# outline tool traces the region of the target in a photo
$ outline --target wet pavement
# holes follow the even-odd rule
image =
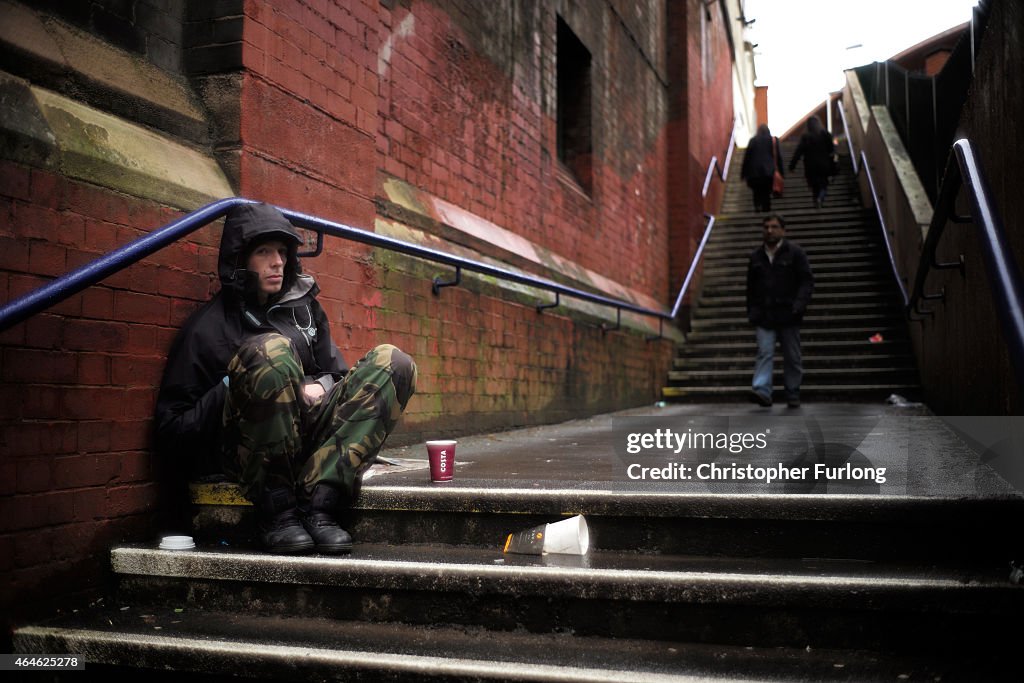
[[[406,486],[439,489],[562,489],[631,492],[759,494],[870,494],[900,496],[979,497],[1020,497],[1024,491],[1024,459],[1020,458],[1024,418],[939,418],[919,404],[811,403],[795,410],[780,406],[766,408],[745,404],[673,404],[633,409],[552,425],[458,438],[455,480],[445,483],[430,483],[424,445],[387,448],[380,455],[396,464],[374,466],[365,486]]]

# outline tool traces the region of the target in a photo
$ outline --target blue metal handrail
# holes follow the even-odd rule
[[[944,292],[929,295],[924,292],[927,279],[932,269],[963,268],[963,261],[940,263],[937,259],[937,249],[947,223],[975,223],[980,229],[979,242],[1000,321],[1019,385],[1024,387],[1024,279],[1017,264],[1012,260],[1004,226],[991,198],[991,194],[971,143],[968,139],[958,139],[953,144],[926,239],[921,251],[912,294],[908,296],[897,268],[865,152],[861,151],[861,167],[865,171],[882,227],[891,263],[904,298],[906,316],[913,321],[915,315],[934,313],[920,308],[922,301],[944,298]],[[972,211],[969,217],[958,215],[955,210],[955,201],[962,186],[966,189]],[[851,153],[853,149],[843,106],[841,102],[839,108]]]
[[[715,216],[705,213],[704,215],[708,222],[701,240],[692,260],[687,274],[681,287],[671,312],[671,317],[675,318],[681,308],[687,291],[693,277],[702,258],[703,252],[710,237],[715,223]]]
[[[709,163],[702,189],[702,198],[706,198],[714,172],[717,171],[719,179],[724,183],[727,178],[735,145],[735,137],[736,133],[734,120],[730,139],[728,145],[724,167],[719,167],[717,155],[712,157]]]
[[[715,224],[715,216],[704,212],[704,217],[708,221],[701,240],[695,252],[687,273],[682,284],[670,314],[672,320],[677,316],[681,308],[690,284],[702,259],[704,250],[708,242]],[[719,167],[717,155],[713,155],[709,163],[702,190],[702,198],[706,197],[714,172],[717,171],[719,177],[722,182],[726,182],[731,164],[735,143],[736,130],[734,118],[730,139],[728,145],[724,167]]]
[[[946,226],[949,222],[958,223],[973,222],[979,229],[979,244],[995,302],[995,306],[1017,376],[1018,386],[1024,386],[1024,279],[1017,264],[1012,258],[1004,226],[991,198],[991,194],[972,145],[968,139],[960,139],[954,142],[940,190],[938,203],[924,244],[909,310],[924,313],[931,312],[918,310],[921,301],[940,296],[924,294],[925,284],[931,268],[943,266],[936,261],[936,252]],[[966,189],[972,211],[970,217],[959,216],[955,210],[955,201],[961,187]]]
[[[234,206],[255,201],[243,198],[226,198],[200,208],[41,287],[0,307],[0,332],[50,307],[129,266],[225,215]],[[463,269],[554,292],[557,298],[562,295],[615,308],[620,322],[622,310],[659,318],[659,339],[664,321],[674,319],[675,313],[643,307],[632,303],[573,288],[545,279],[519,273],[294,211],[278,207],[295,226],[316,231],[319,245],[324,234],[330,235],[456,267],[456,281],[449,283],[435,283],[435,288],[458,282]],[[539,311],[552,305],[537,306]]]

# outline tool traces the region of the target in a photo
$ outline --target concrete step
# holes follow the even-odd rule
[[[838,212],[847,211],[852,212],[863,208],[859,198],[854,192],[844,192],[830,196],[821,210],[817,209],[808,190],[807,194],[779,199],[773,199],[771,212],[783,215],[788,221],[791,214],[810,216],[816,213],[823,216],[832,211]],[[720,212],[729,216],[752,217],[763,217],[767,213],[756,211],[753,206],[752,194],[748,193],[747,197],[739,197],[727,196]]]
[[[851,232],[845,235],[811,236],[803,237],[799,243],[809,255],[817,253],[834,253],[847,247],[867,250],[873,253],[881,244],[862,234],[855,234]],[[714,259],[726,257],[749,256],[752,250],[760,246],[760,241],[756,239],[749,239],[744,243],[737,239],[728,243],[720,243],[706,249],[704,255],[705,259]]]
[[[888,382],[875,384],[851,384],[838,387],[831,384],[814,384],[806,383],[801,386],[801,397],[804,402],[815,401],[858,402],[881,404],[892,394],[898,394],[913,401],[919,401],[921,388],[917,382]],[[751,389],[749,375],[746,382],[723,385],[708,385],[692,387],[665,386],[662,390],[662,398],[668,401],[709,402],[737,402],[746,401]],[[782,395],[783,385],[779,382],[773,386],[777,397]]]
[[[146,680],[234,680],[237,675],[284,681],[534,681],[548,683],[689,683],[706,680],[843,681],[901,680],[911,676],[925,680],[1010,680],[1011,668],[986,648],[986,656],[896,656],[867,651],[727,646],[577,636],[566,633],[539,634],[332,620],[304,616],[278,617],[190,609],[182,613],[163,607],[144,615],[130,608],[126,611],[112,609],[96,615],[93,622],[70,620],[59,625],[22,628],[14,635],[18,652],[82,652],[92,672],[108,681],[145,676]]]
[[[801,347],[805,354],[821,353],[825,354],[850,355],[884,353],[891,351],[898,352],[909,350],[909,340],[904,336],[898,339],[886,338],[879,342],[873,343],[866,339],[834,340],[812,340],[802,339]],[[681,357],[699,356],[704,357],[712,350],[711,357],[728,356],[738,353],[749,353],[755,345],[752,329],[748,339],[742,342],[730,343],[719,342],[713,345],[694,344],[692,339],[677,346],[677,355]]]
[[[904,319],[904,308],[901,301],[890,296],[879,293],[875,296],[844,295],[840,294],[827,294],[819,296],[813,296],[809,309],[809,313],[833,312],[838,315],[862,312],[866,315],[876,315],[893,316],[900,319]],[[741,317],[746,318],[747,312],[744,297],[719,297],[705,299],[702,296],[690,319],[695,320],[708,320],[724,318]]]
[[[868,337],[880,328],[893,328],[903,323],[903,316],[895,308],[887,314],[883,311],[861,315],[851,313],[837,314],[819,314],[812,305],[801,327],[801,338],[806,334],[812,334],[820,330],[828,330],[833,326],[844,328],[861,330],[864,337]],[[731,330],[753,332],[745,313],[731,317],[718,316],[711,318],[695,318],[692,322],[693,336],[710,332]]]
[[[816,259],[831,259],[843,256],[851,258],[867,256],[877,256],[884,251],[884,246],[864,236],[849,235],[845,237],[803,239],[798,242],[810,259],[813,267]],[[751,252],[760,247],[760,242],[756,240],[741,240],[737,239],[728,244],[720,244],[705,251],[704,258],[710,261],[740,259],[748,260]]]
[[[347,525],[358,541],[351,556],[277,557],[215,538],[192,551],[161,551],[153,544],[115,547],[110,564],[119,584],[115,603],[16,631],[17,652],[84,652],[94,675],[139,676],[180,680],[183,674],[302,680],[661,680],[724,678],[784,680],[880,680],[927,671],[955,679],[945,661],[962,662],[964,652],[979,654],[964,675],[994,680],[1017,667],[1017,633],[1004,625],[1024,608],[1022,587],[1009,583],[1007,561],[1016,550],[1024,499],[991,473],[983,487],[980,465],[939,420],[911,426],[905,412],[846,404],[829,411],[811,404],[796,411],[728,408],[721,418],[740,425],[764,415],[773,433],[771,452],[743,463],[796,467],[817,462],[817,445],[801,454],[782,435],[812,427],[824,432],[822,458],[834,436],[890,469],[888,482],[774,482],[632,481],[623,475],[629,463],[609,435],[621,420],[687,421],[714,411],[676,406],[506,434],[461,438],[457,480],[433,486],[410,461],[393,474],[370,477]],[[512,556],[500,552],[507,533],[576,513],[587,515],[594,544],[586,556]],[[916,460],[885,444],[927,442],[929,467],[946,478],[921,477]],[[728,466],[730,456],[684,454],[656,459]],[[838,653],[827,666],[807,657],[830,650]],[[405,448],[386,454],[400,461]]]
[[[862,204],[855,184],[843,184],[831,187],[821,211],[833,210],[839,208],[860,208]],[[721,213],[753,212],[753,192],[748,188],[744,187],[735,191],[725,191]],[[781,198],[772,198],[772,209],[793,208],[810,211],[817,211],[809,189],[802,186],[799,190]]]
[[[891,268],[887,271],[888,263],[883,263],[879,259],[866,255],[844,261],[837,259],[811,264],[815,279],[845,281],[852,279],[875,279],[891,272]],[[708,282],[715,282],[722,279],[738,277],[745,278],[747,259],[725,264],[706,264],[704,268],[704,276]]]
[[[823,281],[816,278],[814,296],[823,295],[840,294],[857,296],[862,294],[866,296],[876,293],[880,296],[895,296],[895,284],[890,272],[889,277],[882,277],[872,280],[844,280],[830,279]],[[726,296],[739,297],[745,302],[745,275],[738,280],[722,280],[712,283],[705,283],[701,290],[700,296],[716,297]]]
[[[883,339],[901,343],[909,342],[905,328],[886,327],[873,329],[859,328],[801,328],[801,347],[805,350],[810,342],[834,342],[857,345],[874,346],[868,338],[877,333],[882,335]],[[753,328],[748,325],[745,329],[738,328],[730,329],[709,329],[689,334],[687,344],[694,349],[699,349],[701,354],[712,353],[719,348],[731,348],[745,345],[747,349],[756,348],[755,334]]]
[[[819,210],[812,207],[804,209],[793,209],[785,214],[787,234],[791,231],[811,230],[815,228],[822,230],[856,226],[866,227],[877,226],[871,212],[858,205],[850,204],[823,208]],[[728,211],[720,213],[716,218],[715,231],[720,227],[734,229],[745,226],[761,228],[766,213],[744,208],[738,211]]]
[[[815,283],[816,289],[820,286],[856,288],[862,284],[867,288],[867,283],[878,282],[893,282],[893,292],[895,288],[892,271],[880,264],[862,264],[858,269],[850,267],[844,270],[841,266],[823,266],[814,269]],[[745,269],[737,269],[719,269],[712,271],[705,271],[704,289],[732,288],[741,287],[745,292]]]
[[[857,223],[852,223],[845,225],[832,224],[826,225],[817,224],[787,229],[787,237],[804,247],[833,245],[835,250],[841,250],[845,244],[868,243],[884,245],[883,237],[871,226]],[[743,225],[725,226],[716,223],[705,253],[714,253],[719,250],[734,250],[739,253],[749,254],[752,250],[760,246],[763,233],[760,223]],[[715,235],[720,235],[719,239],[715,239]]]
[[[809,249],[804,248],[813,272],[826,265],[837,264],[846,264],[853,265],[866,262],[875,265],[883,253],[877,249],[866,245],[861,248],[850,245],[847,250],[841,251],[834,247],[825,247]],[[733,253],[721,253],[714,255],[707,255],[704,265],[705,272],[712,269],[723,267],[742,269],[744,273],[749,262],[750,250],[741,251],[737,250]]]
[[[809,354],[805,352],[802,357],[805,370],[811,372],[820,368],[840,368],[855,367],[866,368],[905,367],[907,357],[905,353],[870,353],[839,355],[825,355]],[[673,361],[673,369],[679,371],[700,371],[725,370],[742,368],[749,371],[753,365],[754,346],[748,346],[745,353],[738,353],[727,355],[677,357]],[[778,353],[774,358],[777,365],[782,362],[782,356]]]
[[[864,239],[883,240],[880,231],[870,222],[857,217],[850,217],[846,219],[838,219],[825,223],[817,221],[803,222],[796,220],[787,223],[787,237],[803,245],[813,242],[827,244],[832,240],[855,239]],[[712,231],[712,236],[720,235],[730,238],[727,240],[711,240],[708,249],[726,247],[741,244],[749,244],[752,248],[760,244],[763,232],[760,216],[753,220],[734,222],[732,218],[717,220]]]
[[[893,296],[893,292],[889,288],[866,289],[850,287],[834,287],[822,288],[816,287],[813,299],[816,305],[823,301],[828,301],[830,306],[858,303],[862,302],[867,305],[878,306],[886,305],[901,306],[902,302]],[[722,307],[733,307],[745,309],[745,287],[737,287],[731,295],[710,295],[705,291],[698,299],[697,314],[702,310],[716,310]]]
[[[164,606],[256,614],[301,614],[306,617],[548,633],[570,630],[574,635],[739,645],[836,647],[909,652],[982,639],[1008,641],[1016,636],[991,623],[1000,615],[1017,614],[1024,606],[1024,587],[1010,584],[1008,567],[973,565],[962,567],[816,559],[719,557],[592,551],[583,557],[503,555],[500,548],[482,549],[432,544],[377,545],[362,543],[348,557],[279,557],[256,552],[214,550],[166,551],[143,547],[114,547],[111,564],[120,579],[118,598],[140,609]],[[750,614],[747,624],[735,618],[737,610]]]
[[[841,321],[855,313],[863,317],[881,317],[903,319],[903,309],[896,301],[881,301],[873,300],[851,303],[841,298],[826,297],[821,299],[815,296],[809,309],[809,318],[813,319],[813,314],[828,310],[830,319]],[[695,328],[698,322],[712,322],[738,319],[746,320],[747,313],[745,303],[729,305],[700,306],[691,318]]]
[[[429,547],[438,560],[437,547],[480,550],[491,564],[510,557],[500,552],[508,533],[582,513],[588,521],[592,553],[626,553],[631,556],[666,555],[747,558],[831,557],[876,562],[916,561],[997,562],[1005,558],[1006,534],[1014,519],[1024,514],[1024,499],[966,499],[936,494],[928,497],[880,495],[877,484],[868,492],[855,485],[842,496],[786,495],[811,492],[801,483],[796,491],[787,481],[762,486],[749,482],[733,482],[737,487],[697,481],[673,481],[656,490],[625,475],[625,456],[613,456],[614,462],[593,463],[589,471],[576,473],[582,488],[570,489],[530,477],[520,484],[517,473],[501,467],[506,478],[500,482],[485,475],[477,482],[450,488],[422,484],[417,473],[407,473],[416,483],[366,485],[357,505],[342,521],[357,540],[355,558],[380,558],[409,547]],[[212,525],[196,530],[197,543],[224,553],[259,547],[252,538],[222,535]],[[151,564],[155,558],[196,557],[190,553],[179,556],[143,547],[114,550],[115,571],[129,575],[138,557]],[[766,462],[789,462],[797,455],[785,446],[803,426],[800,416],[791,424],[780,416],[776,436],[782,450],[768,453]],[[844,417],[835,423],[825,417],[826,431],[864,430],[879,420]],[[750,383],[734,388],[736,398],[745,402]],[[911,425],[887,422],[889,432],[901,433]],[[890,472],[892,490],[899,491],[899,474]],[[546,468],[557,468],[562,459],[553,453]],[[821,388],[812,384],[803,389],[808,397]],[[575,560],[561,556],[546,556],[552,562]],[[949,456],[952,447],[943,443],[941,452]],[[322,558],[327,563],[347,558]]]
[[[882,385],[892,382],[903,383],[913,383],[917,378],[916,368],[909,365],[891,365],[884,367],[862,366],[835,367],[804,364],[804,380],[808,385],[831,383],[837,391],[842,391],[845,385],[875,384]],[[742,367],[738,364],[722,368],[718,367],[669,371],[668,377],[672,386],[708,386],[714,384],[733,385],[750,378],[751,368],[749,363]],[[781,365],[776,364],[774,368],[775,383],[781,385],[783,376]]]
[[[802,240],[832,236],[842,237],[851,234],[881,237],[881,232],[878,226],[858,208],[836,211],[826,221],[818,212],[793,213],[785,217],[785,235],[793,240]],[[755,240],[761,236],[764,213],[728,213],[716,218],[712,234],[720,233],[738,237],[748,236]]]
[[[706,485],[693,486],[690,494],[678,481],[671,486],[677,491],[639,491],[625,480],[595,491],[521,489],[501,496],[478,489],[458,492],[462,501],[439,497],[429,490],[401,491],[401,505],[383,500],[362,503],[348,523],[355,537],[369,543],[433,542],[450,547],[467,544],[483,549],[493,570],[500,558],[500,547],[508,532],[562,519],[566,510],[585,515],[591,530],[592,559],[626,552],[617,562],[656,561],[658,557],[718,557],[732,563],[737,558],[832,557],[871,561],[964,560],[997,564],[1005,554],[1005,541],[995,539],[1021,511],[1020,500],[974,501],[954,510],[945,508],[941,498],[907,500],[896,497],[851,494],[830,500],[786,494],[787,484],[770,487],[738,486],[738,491],[710,493]],[[576,557],[546,556],[548,563],[575,562]],[[512,505],[510,495],[517,495],[524,504]],[[987,527],[982,534],[976,526],[981,519]],[[935,545],[940,536],[949,542]]]

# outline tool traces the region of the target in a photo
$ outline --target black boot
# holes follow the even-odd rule
[[[350,552],[353,546],[352,538],[349,533],[340,527],[335,519],[340,508],[341,498],[339,490],[335,487],[325,483],[319,483],[314,487],[309,504],[309,512],[303,516],[302,521],[306,530],[315,542],[317,551],[321,553],[332,554]]]
[[[296,505],[294,494],[285,488],[265,491],[257,502],[260,518],[261,541],[268,552],[278,554],[296,554],[310,552],[314,547],[314,541],[303,527]]]

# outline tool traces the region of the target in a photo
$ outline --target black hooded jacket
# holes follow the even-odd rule
[[[301,240],[295,229],[279,211],[266,204],[247,204],[232,209],[227,215],[221,241],[218,266],[222,289],[188,319],[171,347],[156,407],[156,427],[159,446],[163,450],[196,456],[203,470],[214,471],[218,458],[222,413],[228,388],[224,381],[229,363],[246,338],[275,331],[289,338],[300,359],[307,379],[320,381],[328,389],[346,373],[347,366],[331,338],[327,317],[316,299],[319,289],[311,276],[302,275],[296,251]],[[257,303],[256,291],[257,275],[245,269],[246,259],[254,243],[275,237],[290,245],[281,292],[262,306]]]
[[[800,246],[788,240],[783,240],[779,245],[773,260],[769,260],[763,245],[752,251],[749,260],[746,285],[746,303],[749,321],[756,326],[771,329],[800,324],[812,296],[814,279],[806,254]]]
[[[790,165],[790,171],[794,170],[802,156],[804,160],[804,169],[806,178],[820,177],[824,178],[831,174],[834,145],[831,134],[826,130],[819,128],[813,132],[809,131],[802,134]]]

